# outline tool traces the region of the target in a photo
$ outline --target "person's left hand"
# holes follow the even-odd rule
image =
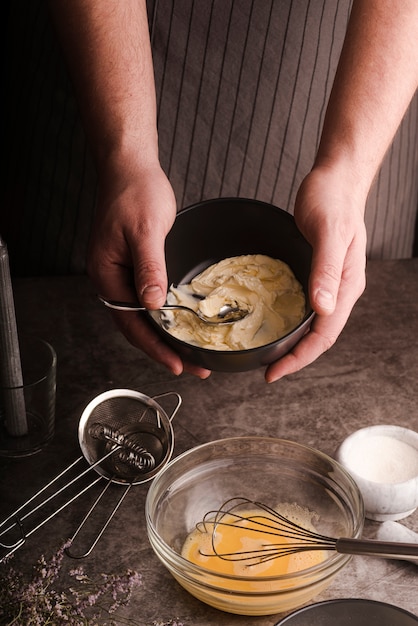
[[[266,382],[273,382],[310,364],[334,344],[344,327],[355,303],[365,289],[366,235],[363,214],[364,216],[365,197],[355,191],[358,187],[349,175],[327,166],[317,166],[304,180],[298,193],[295,208],[295,217],[297,225],[313,249],[309,291],[311,305],[316,313],[310,330],[288,354],[268,367],[265,374]]]

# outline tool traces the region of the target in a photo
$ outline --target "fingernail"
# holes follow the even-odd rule
[[[149,286],[145,287],[142,293],[143,296],[154,298],[157,297],[162,294],[162,291],[160,287],[156,285],[154,286],[150,285],[152,286]]]
[[[142,292],[142,300],[145,306],[147,306],[151,308],[161,306],[164,299],[163,293],[160,287],[156,285],[152,285],[145,288]]]
[[[334,310],[334,297],[330,292],[323,289],[318,289],[316,296],[316,301],[319,306],[324,309],[329,310]]]

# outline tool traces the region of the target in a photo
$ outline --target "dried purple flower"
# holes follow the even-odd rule
[[[55,590],[54,585],[59,577],[65,550],[70,545],[66,541],[47,563],[43,554],[34,567],[31,580],[26,581],[22,573],[18,572],[10,565],[7,570],[0,571],[0,624],[33,626],[63,623],[73,626],[89,625],[94,626],[100,622],[101,626],[106,626],[106,622],[102,620],[103,614],[114,614],[119,607],[128,604],[134,588],[142,584],[142,576],[137,572],[129,570],[122,574],[102,574],[100,581],[93,581],[85,573],[83,568],[79,567],[71,571],[70,575],[77,585],[69,588],[69,594]],[[113,626],[117,623],[112,619],[107,626]]]

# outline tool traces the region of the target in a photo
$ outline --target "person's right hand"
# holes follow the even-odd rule
[[[172,187],[159,164],[137,169],[130,162],[124,167],[113,167],[100,177],[98,203],[91,233],[87,263],[88,273],[98,293],[108,299],[123,301],[139,301],[148,309],[157,309],[165,303],[167,288],[167,278],[164,251],[165,238],[173,223],[176,215],[176,203]],[[171,349],[153,329],[144,315],[132,312],[111,311],[114,321],[130,343],[177,375],[185,371],[204,379],[210,374],[208,370],[186,363]]]

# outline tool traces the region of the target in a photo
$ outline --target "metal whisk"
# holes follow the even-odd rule
[[[243,497],[236,497],[228,500],[217,510],[207,512],[202,521],[195,526],[199,531],[211,534],[211,540],[213,553],[203,555],[210,557],[216,557],[230,561],[247,561],[248,566],[266,562],[275,559],[297,553],[319,550],[324,551],[335,551],[342,554],[374,556],[396,559],[409,558],[418,559],[418,544],[379,541],[351,538],[333,538],[318,533],[290,520],[268,505]],[[242,523],[245,523],[245,532],[266,538],[266,544],[260,548],[246,551],[224,552],[218,552],[216,545],[216,534],[224,527],[229,527],[242,533]],[[277,541],[271,542],[271,537],[277,537]]]

